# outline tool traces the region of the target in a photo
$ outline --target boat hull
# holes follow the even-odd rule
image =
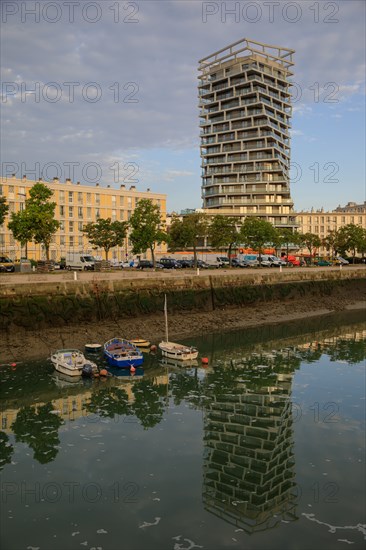
[[[136,346],[129,341],[119,338],[114,338],[104,344],[104,354],[108,362],[111,367],[129,369],[132,367],[137,367],[142,365],[144,360],[142,353],[136,348]]]
[[[91,366],[93,372],[97,372],[98,368],[96,364],[86,359],[82,352],[80,350],[72,349],[68,350],[59,350],[54,353],[51,357],[51,361],[58,372],[68,376],[75,377],[79,377],[82,375],[83,369],[87,364]]]
[[[159,349],[161,350],[163,357],[165,357],[177,361],[191,361],[197,359],[199,351],[194,348],[189,347],[179,344],[171,342],[161,342],[159,345]]]

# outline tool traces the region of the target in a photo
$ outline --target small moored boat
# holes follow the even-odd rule
[[[85,344],[85,351],[91,353],[97,353],[101,351],[102,347],[102,345],[97,343],[87,343],[89,344]]]
[[[51,361],[57,371],[68,376],[81,376],[83,372],[88,372],[92,374],[98,372],[98,368],[96,364],[88,360],[80,350],[76,349],[62,349],[55,352],[51,355]]]
[[[163,357],[169,358],[174,360],[183,361],[189,361],[197,359],[199,353],[197,349],[193,347],[183,345],[178,343],[170,342],[168,336],[168,330],[167,307],[167,300],[165,295],[164,307],[165,319],[166,337],[165,341],[160,342],[159,348],[162,352]]]
[[[121,368],[127,368],[136,367],[142,365],[144,359],[140,350],[130,341],[120,338],[114,338],[104,343],[104,353],[110,366]]]
[[[138,338],[134,338],[136,339],[131,339],[130,342],[142,351],[146,351],[150,349],[150,342],[144,339]]]

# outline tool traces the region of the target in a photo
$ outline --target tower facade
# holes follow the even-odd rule
[[[274,226],[291,227],[296,225],[290,193],[290,138],[289,134],[291,114],[290,96],[289,92],[293,50],[243,39],[199,61],[199,90],[203,209],[208,211],[241,217],[254,216],[270,221]]]

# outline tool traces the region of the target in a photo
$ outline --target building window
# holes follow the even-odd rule
[[[123,207],[124,205],[124,197],[122,196],[120,196],[120,206]]]
[[[59,198],[60,202],[64,203],[65,201],[65,197],[64,192],[65,191],[61,190],[59,192]]]
[[[69,232],[72,233],[74,232],[74,222],[69,222]]]
[[[79,246],[82,247],[83,245],[83,237],[81,236],[79,236],[78,241]]]
[[[64,236],[60,236],[60,245],[63,246],[65,245],[65,238]]]
[[[83,194],[82,192],[78,192],[78,203],[81,204],[83,203]]]
[[[83,231],[83,222],[78,222],[78,229],[80,232]]]
[[[100,205],[100,194],[95,194],[95,203],[96,205]]]
[[[87,208],[87,218],[90,219],[91,219],[91,208]]]
[[[82,207],[78,207],[78,217],[81,218],[83,217],[83,209]]]
[[[69,207],[68,210],[69,214],[69,218],[73,218],[73,207]]]
[[[120,210],[120,220],[124,220],[124,211],[122,210]]]
[[[71,191],[69,191],[68,194],[69,203],[73,203],[73,192]]]
[[[65,213],[64,210],[64,206],[62,205],[59,207],[60,211],[60,216],[63,217],[64,217]]]
[[[61,232],[63,232],[65,228],[64,223],[64,221],[60,221],[60,225],[59,228]]]
[[[69,243],[70,247],[73,247],[74,245],[74,238],[75,237],[71,236],[69,238]]]
[[[91,193],[87,193],[87,203],[90,204],[91,204]]]
[[[116,196],[112,195],[112,203],[115,207],[116,201]]]
[[[100,209],[98,208],[96,208],[95,213],[95,215],[97,219],[100,218]]]
[[[112,210],[112,221],[116,221],[117,217],[116,210]]]

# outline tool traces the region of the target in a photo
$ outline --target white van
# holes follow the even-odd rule
[[[264,267],[275,267],[286,266],[286,262],[285,262],[279,258],[273,255],[261,255],[261,265]],[[258,257],[258,263],[259,261],[259,255]]]
[[[66,269],[71,270],[94,270],[95,266],[95,258],[92,256],[87,254],[71,252],[66,252]]]
[[[257,258],[257,254],[239,254],[238,253],[237,258],[240,262],[244,262],[248,264],[249,266],[253,266],[255,267],[259,266],[259,262]]]

